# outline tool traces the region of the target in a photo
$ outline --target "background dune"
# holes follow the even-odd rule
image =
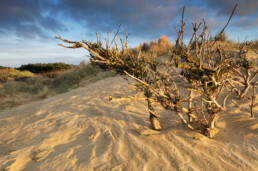
[[[147,109],[147,104],[142,94],[133,90],[134,86],[130,85],[120,76],[107,78],[72,91],[36,102],[20,106],[0,113],[0,170],[125,170],[250,170],[257,170],[258,166],[258,126],[257,118],[250,118],[249,101],[241,101],[238,108],[231,104],[226,112],[220,115],[217,126],[220,130],[213,140],[203,135],[188,129],[180,120],[176,114],[163,110],[159,105],[155,107],[161,115],[160,122],[164,130],[158,132],[151,129]],[[119,98],[129,96],[133,98]],[[113,100],[109,102],[111,96]]]

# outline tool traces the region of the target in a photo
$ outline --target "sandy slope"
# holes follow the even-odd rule
[[[156,107],[161,114],[160,120],[164,131],[158,132],[151,130],[147,112],[145,100],[137,99],[109,100],[109,95],[116,99],[120,97],[132,96],[136,94],[122,77],[108,78],[82,88],[37,102],[28,104],[9,110],[0,113],[0,170],[26,170],[30,171],[39,170],[128,170],[244,170],[258,170],[258,124],[257,119],[250,119],[248,102],[242,101],[238,110],[232,104],[228,111],[222,114],[217,125],[221,130],[214,139],[208,139],[203,135],[186,128],[175,114],[165,111],[161,107]],[[141,93],[136,95],[142,97]]]

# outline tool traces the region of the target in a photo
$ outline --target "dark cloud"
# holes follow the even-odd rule
[[[240,19],[233,22],[232,25],[237,26],[235,27],[239,27],[245,29],[246,29],[254,27],[258,28],[258,18],[254,19],[251,19],[247,17],[244,17],[240,18]]]
[[[97,32],[115,32],[119,24],[126,25],[130,34],[137,37],[153,39],[165,34],[169,36],[176,33],[174,28],[179,24],[183,5],[186,5],[185,20],[188,25],[186,28],[191,29],[191,22],[201,22],[202,18],[209,19],[210,15],[216,13],[225,16],[229,16],[235,3],[238,2],[238,7],[236,12],[238,16],[253,15],[257,14],[258,0],[206,0],[205,3],[200,0],[165,0],[161,1],[157,0],[46,0],[42,1],[38,0],[0,0],[0,24],[1,22],[0,35],[8,31],[12,31],[17,35],[23,37],[34,38],[38,37],[43,38],[48,38],[50,33],[61,34],[78,26],[85,27],[85,30],[92,33],[85,33],[88,35]],[[253,26],[256,23],[255,16],[248,20]],[[240,21],[234,25],[241,26]]]
[[[64,0],[58,4],[59,8],[63,12],[63,16],[70,18],[72,18],[82,24],[87,28],[91,28],[88,30],[94,30],[94,32],[115,32],[119,24],[126,25],[130,34],[133,36],[140,37],[144,40],[155,39],[164,34],[169,36],[176,35],[175,27],[180,19],[182,11],[183,5],[187,5],[178,0],[166,0],[162,1],[154,0],[139,0],[135,1],[131,0],[98,0],[100,1],[90,0],[85,1],[83,0]],[[191,5],[186,7],[185,17],[187,22],[190,22],[190,27],[192,22],[198,22],[209,15],[208,14],[203,6],[195,6]]]
[[[51,17],[47,17],[43,18],[43,16],[39,21],[40,24],[43,28],[54,31],[54,32],[58,32],[59,30],[63,30],[67,31],[67,29],[62,23],[58,21],[58,19]]]
[[[17,0],[3,1],[4,0],[0,1],[0,14],[1,23],[4,24],[12,24],[16,21],[20,20],[25,21],[29,21],[31,22],[35,20],[34,16],[35,17],[37,17],[40,15],[39,10],[39,3],[38,5],[37,1],[30,1],[26,0],[22,1]]]
[[[18,29],[16,31],[17,36],[22,37],[30,38],[33,39],[38,37],[43,38],[48,38],[48,36],[40,29],[41,28],[33,24],[28,24],[24,25],[24,24],[22,25],[16,25]]]
[[[44,16],[44,13],[47,12],[47,8],[51,6],[52,7],[51,1],[43,1],[25,0],[19,1],[21,0],[10,0],[6,1],[2,0],[0,3],[0,17],[1,29],[4,30],[14,32],[19,36],[30,38],[40,37],[45,38],[49,37],[47,33],[44,30],[50,31],[65,30],[63,24],[54,18],[46,16]]]
[[[120,1],[122,0],[86,0],[88,1],[80,0],[65,0],[59,3],[59,7],[63,12],[64,16],[73,18],[75,20],[79,21],[89,28],[93,29],[98,32],[107,31],[114,31],[120,23],[130,27],[134,33],[140,32],[138,33],[141,34],[143,29],[145,33],[146,32],[152,33],[158,30],[161,31],[167,29],[169,25],[178,14],[182,10],[176,6],[177,0],[163,1],[162,2],[154,0],[140,0],[136,1],[128,0]]]
[[[256,0],[206,0],[206,1],[208,5],[211,9],[216,9],[218,15],[230,15],[231,12],[236,4],[238,4],[235,14],[241,16],[245,16],[250,15],[256,13],[257,15],[258,11],[258,1]]]

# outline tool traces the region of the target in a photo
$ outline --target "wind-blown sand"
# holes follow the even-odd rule
[[[36,102],[20,106],[0,113],[0,170],[26,170],[30,171],[39,170],[51,170],[55,171],[62,170],[147,170],[244,170],[249,171],[258,169],[258,124],[257,120],[258,114],[257,110],[255,119],[250,118],[249,101],[242,101],[237,109],[232,103],[226,112],[220,116],[217,125],[220,130],[214,139],[210,139],[199,133],[189,130],[180,120],[176,114],[163,110],[160,106],[155,107],[161,115],[160,122],[163,128],[161,132],[153,131],[150,127],[149,116],[147,110],[147,102],[142,98],[119,99],[119,97],[135,96],[143,98],[143,95],[132,90],[133,86],[128,84],[122,77],[118,76],[96,82],[70,92]],[[109,101],[109,96],[112,96],[114,100]]]

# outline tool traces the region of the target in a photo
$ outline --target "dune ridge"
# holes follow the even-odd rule
[[[248,102],[242,101],[238,109],[232,104],[226,112],[220,116],[217,126],[220,130],[214,139],[210,139],[199,133],[189,130],[178,118],[174,113],[163,110],[160,106],[154,106],[161,115],[160,122],[164,130],[158,132],[151,129],[147,109],[147,102],[142,98],[143,94],[136,92],[130,84],[120,76],[107,78],[72,91],[36,102],[20,106],[0,113],[0,170],[147,170],[250,170],[256,170],[258,166],[258,128],[257,115],[255,119],[250,118]],[[139,98],[119,98],[133,96]],[[110,101],[110,97],[117,100]]]

